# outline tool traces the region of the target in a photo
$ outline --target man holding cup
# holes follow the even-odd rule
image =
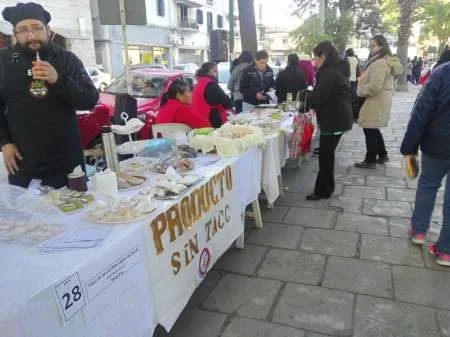
[[[28,2],[3,9],[3,17],[13,25],[16,44],[0,50],[0,146],[11,184],[26,188],[33,179],[40,179],[43,185],[59,188],[67,185],[67,176],[79,165],[84,166],[84,159],[77,122],[76,110],[91,110],[98,101],[98,94],[81,61],[73,54],[55,45],[51,40],[51,32],[48,25],[52,16],[39,4]]]

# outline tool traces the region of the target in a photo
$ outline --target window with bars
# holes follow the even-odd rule
[[[213,30],[213,14],[210,12],[208,12],[207,15],[207,30],[209,31]]]
[[[203,24],[203,11],[199,9],[197,9],[197,24]]]
[[[217,27],[219,28],[223,28],[223,16],[221,15],[217,15]]]
[[[163,17],[165,16],[165,5],[164,1],[166,0],[156,0],[157,2],[157,15]]]

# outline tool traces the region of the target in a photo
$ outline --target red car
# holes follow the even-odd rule
[[[158,69],[142,66],[131,70],[131,79],[130,83],[132,94],[137,100],[137,117],[143,121],[145,125],[138,134],[138,139],[147,139],[152,137],[151,129],[151,125],[155,122],[155,118],[160,106],[160,102],[163,94],[174,80],[178,78],[183,78],[189,82],[193,87],[196,83],[196,78],[194,74],[171,70]],[[108,107],[110,117],[114,117],[115,94],[122,93],[127,93],[127,88],[126,75],[124,73],[100,94],[100,102]]]

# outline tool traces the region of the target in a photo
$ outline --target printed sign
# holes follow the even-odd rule
[[[157,321],[166,323],[170,326],[176,319],[193,292],[203,280],[216,261],[232,244],[243,232],[243,220],[241,216],[240,198],[236,198],[234,194],[232,166],[227,166],[201,186],[197,187],[189,194],[163,212],[156,216],[150,223],[150,233],[152,241],[149,248],[150,263],[149,270],[154,293],[157,311]]]
[[[136,246],[126,254],[119,258],[105,269],[92,278],[86,283],[86,287],[88,298],[90,302],[99,294],[103,291],[113,283],[118,280],[126,274],[128,270],[139,263],[141,259],[141,251],[140,247]]]
[[[64,323],[68,321],[82,309],[86,304],[83,290],[78,273],[75,273],[70,276],[58,284],[54,287],[60,312],[64,319]]]

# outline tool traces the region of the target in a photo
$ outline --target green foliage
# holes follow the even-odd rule
[[[325,34],[332,36],[332,40],[340,52],[345,51],[347,45],[350,37],[353,31],[354,25],[353,17],[349,11],[341,13],[339,16],[336,7],[335,9],[326,10],[325,21]]]
[[[396,35],[398,31],[398,28],[400,12],[399,6],[397,0],[383,0],[381,4],[381,11],[382,23],[385,30],[392,35]]]
[[[309,54],[311,53],[316,44],[324,40],[332,40],[340,52],[344,51],[348,43],[348,41],[353,31],[354,24],[352,15],[348,12],[338,15],[338,10],[336,8],[326,10],[325,15],[325,26],[323,32],[320,25],[320,20],[317,16],[313,16],[305,20],[303,24],[291,33],[291,36],[298,52]]]
[[[358,36],[366,34],[373,35],[383,32],[383,29],[380,10],[381,0],[325,0],[325,8],[332,10],[337,9],[341,13],[351,13],[354,25],[352,28]],[[293,0],[295,7],[294,14],[304,18],[306,13],[310,13],[317,12],[319,7],[319,0]],[[345,29],[348,22],[348,18],[342,22]]]
[[[422,24],[421,37],[423,39],[431,37],[437,38],[439,42],[439,53],[441,53],[450,37],[450,3],[446,0],[423,0],[419,5],[417,15]]]
[[[312,16],[304,21],[302,25],[290,33],[292,39],[297,52],[303,54],[311,55],[314,48],[320,41],[327,40],[332,40],[331,36],[323,33],[321,27],[320,23],[320,19],[316,16]]]

